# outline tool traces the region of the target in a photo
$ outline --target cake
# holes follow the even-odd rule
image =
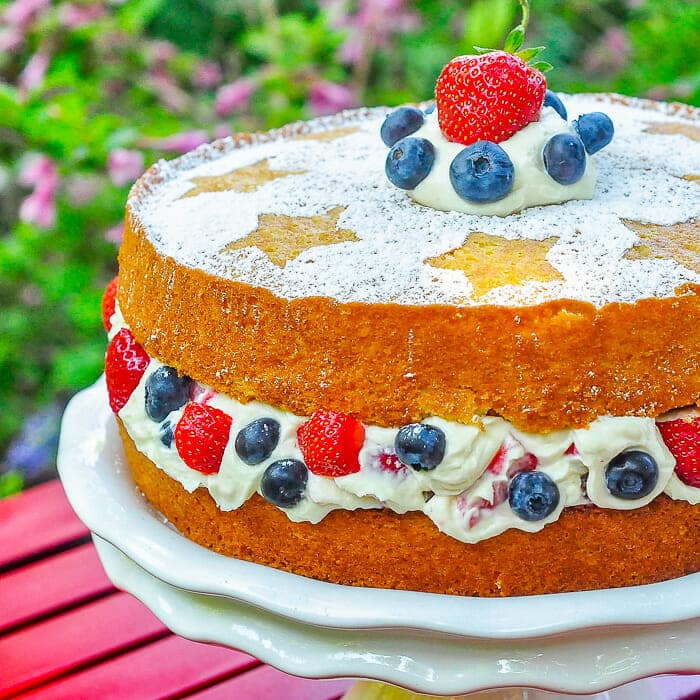
[[[235,135],[149,169],[130,193],[118,275],[104,296],[103,313],[110,340],[106,361],[106,384],[135,483],[154,507],[186,537],[221,554],[340,584],[480,596],[510,596],[627,586],[664,580],[700,571],[700,112],[690,107],[607,95],[557,95],[546,89],[542,63],[529,64],[538,50],[520,50],[522,26],[507,38],[508,51],[458,57],[446,66],[437,82],[436,103],[356,110],[263,133]]]

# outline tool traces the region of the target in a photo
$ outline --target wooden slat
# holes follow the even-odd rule
[[[136,599],[125,593],[116,593],[103,599],[84,605],[77,609],[0,637],[0,699],[40,684],[86,664],[102,659],[138,645],[164,636],[167,632],[163,624]]]
[[[92,543],[88,543],[17,569],[0,576],[0,633],[6,630],[89,600],[113,590],[113,586],[106,575]]]
[[[68,502],[59,481],[54,480],[33,488],[21,494],[0,501],[0,570],[30,557],[37,556],[44,552],[57,549],[88,535],[88,530],[78,519]]]
[[[289,675],[269,666],[263,666],[190,696],[190,700],[230,700],[234,698],[242,700],[335,700],[343,695],[354,682],[349,680],[330,680],[324,681],[304,679]]]
[[[21,695],[15,700],[74,700],[78,698],[102,698],[132,700],[153,700],[157,698],[180,697],[194,690],[211,685],[261,663],[249,655],[220,647],[193,642],[174,636],[170,636],[124,654]]]

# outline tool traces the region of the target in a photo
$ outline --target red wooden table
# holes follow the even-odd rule
[[[264,664],[245,653],[185,640],[172,634],[148,609],[130,595],[116,590],[105,575],[85,526],[76,518],[57,480],[34,488],[22,495],[0,501],[0,698],[67,700],[124,698],[130,700],[164,698],[287,700],[336,700],[352,683],[348,681],[314,681],[293,677]]]
[[[39,698],[47,700],[193,698],[200,700],[334,700],[342,696],[351,681],[316,681],[297,678],[279,671],[242,652],[185,640],[172,634],[148,609],[130,595],[116,590],[105,576],[87,531],[70,508],[59,482],[55,481],[34,488],[21,495],[0,501],[0,698]],[[700,698],[700,676],[657,678],[654,684],[666,700]]]

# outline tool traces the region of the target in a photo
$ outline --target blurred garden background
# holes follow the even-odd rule
[[[438,71],[453,56],[471,51],[473,45],[499,46],[520,15],[516,0],[121,0],[76,2],[41,0],[0,0],[0,498],[53,474],[59,419],[67,398],[99,377],[107,341],[101,325],[100,302],[103,288],[115,273],[124,204],[131,183],[156,159],[173,156],[234,131],[266,128],[363,104],[394,104],[431,97]],[[547,45],[543,57],[556,67],[547,75],[551,88],[565,91],[604,90],[700,105],[700,3],[696,0],[533,0],[528,45]]]

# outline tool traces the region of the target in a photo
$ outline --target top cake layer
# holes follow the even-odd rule
[[[593,111],[606,111],[615,122],[616,136],[609,148],[593,157],[599,172],[593,199],[528,209],[508,217],[476,216],[435,210],[417,204],[384,178],[385,149],[378,135],[385,109],[363,110],[297,125],[255,137],[226,139],[170,162],[156,164],[133,192],[128,207],[157,251],[181,264],[227,279],[262,287],[285,299],[324,296],[343,302],[475,306],[497,304],[527,306],[557,299],[574,299],[601,307],[608,303],[671,297],[681,285],[700,283],[700,251],[697,246],[700,211],[700,113],[693,108],[606,96],[581,95],[564,97],[571,118]],[[516,173],[515,188],[527,173]]]

